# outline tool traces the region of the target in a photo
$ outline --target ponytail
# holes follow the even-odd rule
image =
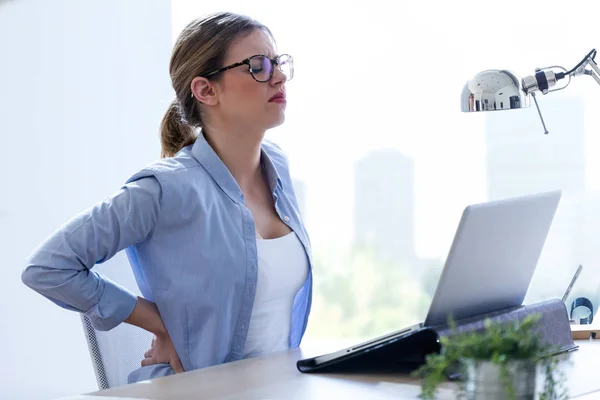
[[[259,22],[249,17],[233,13],[223,12],[211,14],[205,17],[196,19],[188,24],[179,35],[174,45],[169,64],[169,74],[175,94],[175,99],[171,104],[162,121],[160,130],[161,150],[161,158],[172,157],[184,147],[194,143],[197,138],[196,128],[203,128],[205,120],[211,117],[203,112],[201,102],[193,96],[190,83],[197,77],[206,76],[222,66],[231,44],[241,36],[256,30],[264,31],[274,42],[273,36],[268,28]],[[215,76],[212,80],[218,80],[221,76]]]
[[[194,129],[189,125],[183,121],[179,108],[179,103],[177,99],[174,99],[171,103],[161,123],[160,133],[161,147],[161,158],[172,157],[184,147],[194,143],[197,137]]]

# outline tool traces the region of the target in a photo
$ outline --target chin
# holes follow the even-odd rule
[[[281,125],[285,122],[285,115],[283,114],[282,113],[279,117],[270,121],[266,124],[266,129],[272,129],[277,127]]]

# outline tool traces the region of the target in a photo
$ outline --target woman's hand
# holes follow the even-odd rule
[[[141,363],[142,366],[146,366],[163,363],[166,363],[170,365],[176,373],[184,372],[181,362],[173,344],[168,334],[163,334],[153,337],[151,348],[144,354],[144,359]]]
[[[151,349],[144,354],[145,358],[141,363],[142,366],[146,366],[163,363],[168,363],[176,373],[184,372],[181,362],[165,326],[163,322],[156,304],[141,297],[138,297],[136,305],[130,316],[124,321],[130,324],[137,326],[149,332],[154,333],[155,336],[152,342]]]

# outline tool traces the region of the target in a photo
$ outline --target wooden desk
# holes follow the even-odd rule
[[[301,358],[322,354],[322,352],[299,350],[278,353],[262,358],[250,359],[128,385],[70,398],[70,400],[135,399],[178,399],[259,400],[300,399],[304,400],[321,399],[367,398],[375,400],[408,399],[416,399],[420,391],[419,381],[408,376],[394,375],[363,375],[301,374],[296,368],[295,362]],[[600,399],[600,385],[596,365],[600,360],[600,340],[598,341],[577,341],[581,349],[570,353],[571,361],[565,365],[571,398],[594,398],[593,391]],[[447,383],[440,392],[439,399],[450,399],[454,398],[452,389],[454,385]]]

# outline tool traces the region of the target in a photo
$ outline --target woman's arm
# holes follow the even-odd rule
[[[158,336],[166,336],[167,332],[157,307],[156,304],[141,297],[138,297],[134,308],[132,312],[124,322],[140,327]]]
[[[85,313],[90,319],[94,327],[99,330],[109,330],[123,322],[130,323],[155,334],[156,338],[141,365],[169,363],[175,372],[183,372],[183,367],[155,304],[130,292],[92,270],[94,265],[108,260],[121,250],[145,239],[150,235],[158,219],[162,192],[159,182],[153,177],[147,177],[125,185],[122,189],[71,220],[45,240],[32,254],[22,274],[22,280],[28,286],[62,307]]]
[[[147,366],[155,364],[165,363],[169,364],[176,373],[185,372],[180,359],[168,334],[155,304],[143,298],[139,297],[136,305],[131,315],[124,321],[140,327],[155,334],[155,339],[153,339],[151,348],[145,353],[145,357],[141,362],[141,366]]]
[[[72,219],[46,239],[30,256],[22,275],[23,282],[32,289],[64,308],[85,313],[90,319],[94,327],[99,330],[109,330],[126,320],[156,334],[162,334],[165,328],[156,309],[155,311],[129,291],[92,270],[95,264],[106,261],[119,251],[143,240],[150,234],[158,218],[160,210],[161,187],[156,177],[146,177],[126,185],[120,190]]]

